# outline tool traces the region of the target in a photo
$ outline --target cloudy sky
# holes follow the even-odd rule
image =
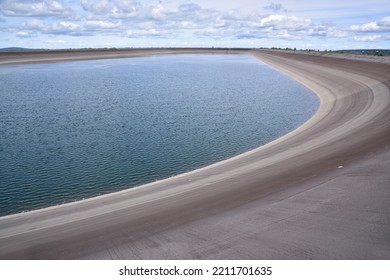
[[[286,0],[207,0],[34,0],[0,0],[0,47],[61,48],[102,47],[212,47],[279,47],[327,49],[366,48],[390,48],[390,0],[356,0],[352,1],[332,0],[323,1],[303,0],[298,1]]]

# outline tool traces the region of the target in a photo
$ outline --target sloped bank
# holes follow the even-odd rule
[[[321,105],[316,115],[298,129],[273,142],[247,153],[202,169],[137,188],[66,205],[0,218],[0,256],[5,259],[22,258],[50,258],[187,259],[210,258],[214,259],[305,258],[390,258],[388,236],[390,232],[388,205],[390,201],[390,176],[385,171],[389,169],[390,109],[389,71],[390,65],[294,53],[254,51],[253,55],[304,84],[315,92],[321,98]]]

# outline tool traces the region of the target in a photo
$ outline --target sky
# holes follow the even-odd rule
[[[296,1],[288,0],[273,1],[265,0],[150,0],[139,1],[135,0],[0,0],[0,48],[13,47],[61,49],[68,48],[172,47],[269,47],[329,50],[371,48],[390,49],[390,0],[356,0],[352,1],[332,0],[323,1],[307,0]]]

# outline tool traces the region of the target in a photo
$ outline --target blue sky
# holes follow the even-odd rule
[[[0,47],[61,48],[106,47],[277,47],[328,49],[370,48],[390,48],[390,0],[319,1],[307,0],[298,1],[284,0],[280,1],[242,0],[237,1],[217,0],[147,0],[143,1],[129,0],[0,0]]]

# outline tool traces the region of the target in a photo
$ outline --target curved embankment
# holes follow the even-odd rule
[[[72,259],[76,258],[175,259],[279,259],[315,258],[320,259],[360,258],[367,259],[390,258],[390,173],[390,65],[293,53],[262,51],[252,51],[253,55],[304,84],[318,94],[321,100],[321,105],[316,115],[298,129],[275,141],[250,152],[199,170],[137,188],[66,205],[0,218],[0,258],[59,258]]]
[[[152,55],[175,54],[189,54],[197,53],[201,54],[218,53],[236,53],[244,51],[246,49],[205,48],[128,48],[118,49],[114,48],[112,49],[74,49],[52,50],[36,50],[14,51],[0,51],[0,64],[21,63],[48,62],[80,60],[99,59],[108,59],[123,58]]]

